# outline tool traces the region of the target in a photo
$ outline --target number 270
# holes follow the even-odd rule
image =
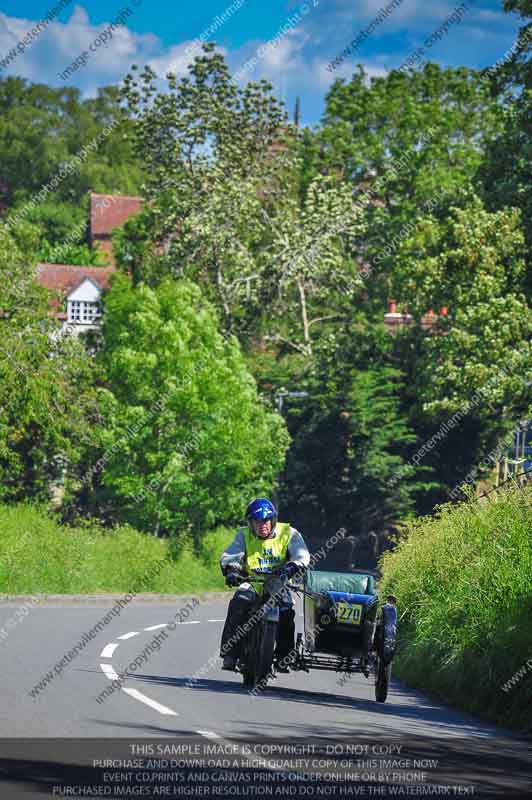
[[[345,606],[343,605],[338,608],[338,617],[340,621],[350,621],[355,622],[359,621],[360,617],[360,609],[355,606]]]

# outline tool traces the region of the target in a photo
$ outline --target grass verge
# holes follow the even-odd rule
[[[219,591],[226,588],[218,565],[219,556],[232,537],[232,532],[222,527],[203,536],[200,552],[196,552],[189,540],[184,540],[177,549],[170,540],[159,540],[140,533],[129,526],[121,526],[107,531],[94,522],[80,527],[61,526],[45,508],[28,504],[13,506],[0,505],[0,593],[19,594],[75,594],[145,592],[177,594],[204,591]]]
[[[532,488],[503,490],[492,495],[493,500],[442,506],[435,517],[423,518],[414,523],[396,549],[383,557],[381,591],[397,594],[400,619],[398,631],[400,641],[394,666],[396,675],[412,686],[433,691],[448,702],[503,725],[532,733]]]

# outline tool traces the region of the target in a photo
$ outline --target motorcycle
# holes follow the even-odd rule
[[[287,590],[297,590],[297,586],[290,584],[290,579],[282,573],[282,566],[279,571],[275,570],[247,575],[243,575],[246,581],[257,586],[257,597],[250,605],[248,616],[243,625],[246,634],[242,640],[238,667],[243,677],[244,686],[248,688],[265,688],[269,679],[275,678],[274,660],[280,616],[280,608]]]
[[[292,582],[281,574],[274,571],[242,576],[246,580],[261,587],[251,605],[247,619],[243,626],[245,635],[242,641],[239,666],[246,688],[263,689],[269,680],[276,677],[274,661],[280,614],[280,609],[286,588],[304,596],[304,633],[297,634],[295,646],[290,657],[291,671],[329,670],[344,674],[361,673],[368,679],[372,672],[375,678],[375,700],[381,704],[387,700],[397,636],[397,601],[394,595],[388,595],[384,603],[380,604],[374,576],[362,570],[337,572],[306,570],[302,586]]]

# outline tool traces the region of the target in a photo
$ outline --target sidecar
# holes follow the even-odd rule
[[[359,672],[368,677],[373,672],[375,676],[375,696],[378,703],[386,700],[396,642],[397,612],[394,596],[389,596],[384,604],[380,602],[376,584],[376,577],[371,572],[360,570],[341,572],[310,570],[306,573],[304,585],[304,634],[298,634],[296,645],[296,659],[295,668],[308,671],[312,669],[330,670],[347,674]]]

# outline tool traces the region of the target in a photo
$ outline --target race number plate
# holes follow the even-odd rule
[[[352,604],[344,601],[340,601],[336,603],[337,619],[339,623],[356,625],[360,625],[361,623],[362,610],[363,606],[359,604]]]

